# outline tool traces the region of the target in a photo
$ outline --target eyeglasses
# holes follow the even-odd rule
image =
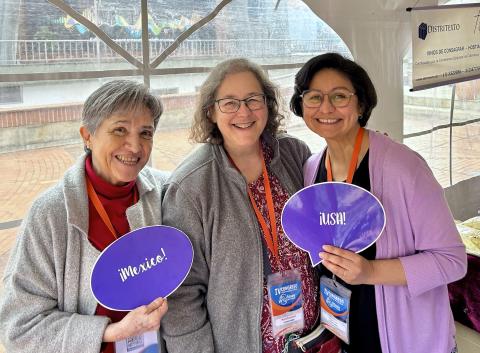
[[[259,110],[265,107],[266,103],[266,98],[264,94],[257,94],[259,95],[254,95],[241,100],[233,98],[224,98],[216,100],[215,103],[217,103],[220,111],[224,113],[233,113],[237,112],[240,108],[242,102],[244,102],[247,107],[250,111],[254,111]]]
[[[351,97],[356,94],[345,89],[338,89],[331,92],[327,94],[325,94],[320,91],[314,89],[303,91],[301,95],[303,103],[306,107],[313,108],[317,108],[321,106],[324,100],[324,96],[328,96],[330,104],[336,108],[340,108],[345,107],[350,103]]]

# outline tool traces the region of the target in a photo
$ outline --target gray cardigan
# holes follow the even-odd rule
[[[90,290],[90,273],[99,253],[88,241],[88,201],[85,184],[85,155],[65,173],[63,179],[36,199],[22,225],[5,271],[4,282],[4,292],[0,302],[0,337],[9,353],[21,352],[64,353],[80,352],[85,353],[99,353],[102,341],[103,333],[110,320],[106,317],[94,315],[97,304]],[[137,179],[139,202],[126,210],[130,229],[161,223],[160,205],[161,199],[161,187],[166,178],[165,174],[146,167],[140,173]]]
[[[247,194],[247,184],[244,178],[230,163],[222,146],[206,144],[194,151],[173,173],[167,184],[162,209],[164,224],[179,228],[189,236],[194,246],[195,255],[191,271],[182,286],[169,297],[169,310],[162,321],[162,331],[169,353],[202,352],[233,353],[262,352],[260,325],[263,297],[264,259],[261,233]],[[303,142],[288,136],[275,139],[263,136],[272,147],[275,154],[269,168],[278,178],[291,195],[303,186],[302,165],[311,152]]]

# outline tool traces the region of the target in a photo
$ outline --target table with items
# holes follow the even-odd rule
[[[457,223],[457,228],[466,247],[468,262],[468,268],[466,276],[462,279],[448,285],[451,307],[455,320],[468,327],[480,333],[480,215],[462,222]]]

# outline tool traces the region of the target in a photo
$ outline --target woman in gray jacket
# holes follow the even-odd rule
[[[192,140],[204,143],[180,164],[168,182],[162,208],[164,224],[174,226],[184,231],[191,238],[195,253],[191,271],[184,283],[169,299],[169,311],[162,322],[162,328],[169,353],[202,352],[257,352],[280,353],[285,345],[285,335],[273,335],[267,290],[267,278],[269,274],[295,269],[301,274],[301,287],[303,294],[304,329],[295,333],[300,334],[313,328],[318,315],[318,281],[306,253],[298,249],[285,237],[279,220],[285,200],[303,186],[302,167],[310,152],[304,143],[286,135],[279,135],[278,130],[282,117],[279,112],[277,91],[260,67],[244,59],[232,59],[216,66],[201,87],[192,129]]]
[[[80,132],[87,152],[65,174],[59,182],[36,199],[23,222],[5,272],[3,295],[0,302],[0,336],[7,352],[84,353],[113,352],[113,343],[149,331],[158,330],[161,318],[167,310],[166,300],[159,298],[147,305],[127,313],[111,311],[97,304],[90,290],[90,275],[94,264],[101,251],[117,238],[133,229],[158,223],[161,219],[159,206],[164,175],[145,166],[152,150],[153,135],[162,111],[161,103],[145,86],[131,81],[120,80],[107,83],[95,91],[85,102]],[[107,215],[107,219],[100,217],[102,208]]]

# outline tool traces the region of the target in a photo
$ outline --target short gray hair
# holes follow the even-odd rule
[[[84,104],[82,114],[82,125],[86,127],[91,134],[94,134],[99,125],[106,119],[118,112],[127,112],[134,111],[140,108],[147,108],[151,113],[154,123],[155,129],[163,111],[163,107],[159,98],[155,97],[144,84],[129,80],[113,80],[103,85],[92,93],[87,99]]]
[[[214,144],[223,144],[223,138],[216,124],[212,122],[210,118],[212,109],[215,103],[215,97],[218,89],[227,75],[236,73],[249,72],[253,73],[259,82],[265,95],[268,109],[268,118],[265,130],[276,136],[284,116],[279,113],[279,93],[277,88],[274,83],[270,80],[262,68],[258,65],[244,58],[234,58],[219,63],[210,73],[202,85],[200,89],[190,133],[190,139],[196,142],[202,143],[207,142]]]

